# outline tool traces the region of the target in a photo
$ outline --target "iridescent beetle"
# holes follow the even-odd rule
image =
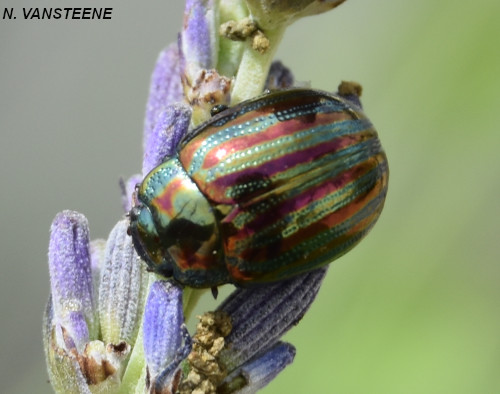
[[[358,106],[341,97],[320,91],[307,89],[293,89],[265,94],[222,111],[191,133],[179,145],[176,154],[151,171],[136,191],[136,205],[130,212],[130,231],[137,252],[153,271],[192,287],[214,287],[226,283],[245,285],[279,281],[330,263],[354,247],[374,225],[384,205],[388,181],[388,163],[375,130]]]

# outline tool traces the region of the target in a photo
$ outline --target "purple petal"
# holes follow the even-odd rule
[[[97,323],[94,316],[94,308],[92,280],[89,246],[89,233],[87,219],[82,215],[73,211],[63,211],[56,216],[52,224],[49,246],[49,268],[53,308],[55,319],[63,325],[75,342],[79,350],[89,340],[89,335],[97,335]],[[75,314],[79,316],[76,320]]]
[[[149,389],[151,393],[171,393],[176,392],[181,376],[181,371],[179,368],[181,364],[188,356],[192,349],[192,340],[184,323],[181,326],[181,333],[184,341],[184,345],[178,349],[173,359],[162,371],[151,377]]]
[[[221,354],[221,358],[229,371],[242,364],[271,347],[293,326],[297,324],[304,315],[315,298],[328,268],[324,267],[296,277],[290,280],[275,283],[264,286],[244,289],[238,289],[232,293],[218,309],[223,310],[231,316],[233,328],[230,334],[225,338],[227,345]]]
[[[151,78],[149,95],[147,103],[144,130],[144,148],[146,148],[146,143],[149,139],[149,135],[154,130],[159,114],[169,105],[183,101],[183,94],[180,75],[179,62],[179,53],[177,44],[172,44],[160,53]]]
[[[82,338],[83,339],[89,338],[89,333],[85,317],[82,312],[79,311],[75,312],[70,312],[68,318],[69,316],[70,325],[72,328],[71,336],[75,343],[77,349],[81,350],[82,345],[87,342],[82,342]]]
[[[167,107],[159,116],[154,130],[150,133],[145,145],[145,149],[143,163],[143,176],[147,175],[151,170],[163,162],[167,157],[171,157],[175,152],[177,146],[182,137],[187,133],[189,126],[191,114],[191,110],[188,106],[181,104],[174,104]]]
[[[182,53],[188,67],[192,67],[196,71],[200,69],[210,69],[215,67],[215,59],[217,55],[215,49],[217,45],[216,41],[218,36],[215,31],[216,18],[217,14],[215,7],[215,0],[187,0],[184,15],[184,26],[181,39],[182,45]]]
[[[239,394],[248,394],[256,392],[271,382],[285,367],[293,362],[296,352],[295,347],[288,343],[279,342],[263,355],[251,360],[235,370],[224,381],[221,388],[229,388],[235,382],[242,382],[237,378],[242,377],[247,384],[236,392]]]
[[[183,323],[182,296],[182,288],[169,281],[156,281],[151,285],[149,294],[146,303],[143,321],[143,339],[145,356],[149,371],[152,376],[156,376],[169,364],[174,361],[177,351],[181,348],[182,336],[181,327]]]

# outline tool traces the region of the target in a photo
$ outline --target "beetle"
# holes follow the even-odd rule
[[[290,89],[271,92],[220,111],[188,135],[180,142],[174,155],[152,170],[136,189],[135,204],[130,213],[130,232],[136,250],[152,271],[188,286],[202,288],[231,283],[241,286],[281,281],[330,263],[354,247],[375,224],[383,207],[388,187],[388,162],[375,130],[358,105],[340,96],[313,89]]]

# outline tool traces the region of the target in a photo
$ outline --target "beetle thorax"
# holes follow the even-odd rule
[[[182,276],[188,275],[191,282],[194,271],[202,273],[223,265],[219,232],[214,211],[209,202],[185,171],[177,159],[173,158],[167,161],[147,175],[137,194],[138,205],[131,220],[131,226],[135,244],[140,244],[138,249],[143,251],[143,258],[154,271],[169,275],[173,275],[182,282]]]

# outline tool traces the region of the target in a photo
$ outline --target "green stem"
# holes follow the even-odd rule
[[[220,36],[219,41],[219,49],[217,67],[219,73],[227,77],[234,77],[241,59],[244,43],[245,42],[234,41]],[[220,25],[231,20],[238,21],[248,17],[248,10],[245,1],[229,0],[222,0],[219,5],[219,17]]]
[[[231,96],[231,106],[245,100],[252,98],[261,94],[267,77],[270,66],[286,28],[284,25],[274,30],[268,30],[264,32],[270,43],[268,50],[262,54],[253,49],[251,45],[251,40],[245,41],[245,47],[240,65],[238,71]]]
[[[186,287],[183,292],[183,303],[184,317],[184,321],[188,320],[198,302],[202,295],[205,294],[208,289],[198,289]]]

